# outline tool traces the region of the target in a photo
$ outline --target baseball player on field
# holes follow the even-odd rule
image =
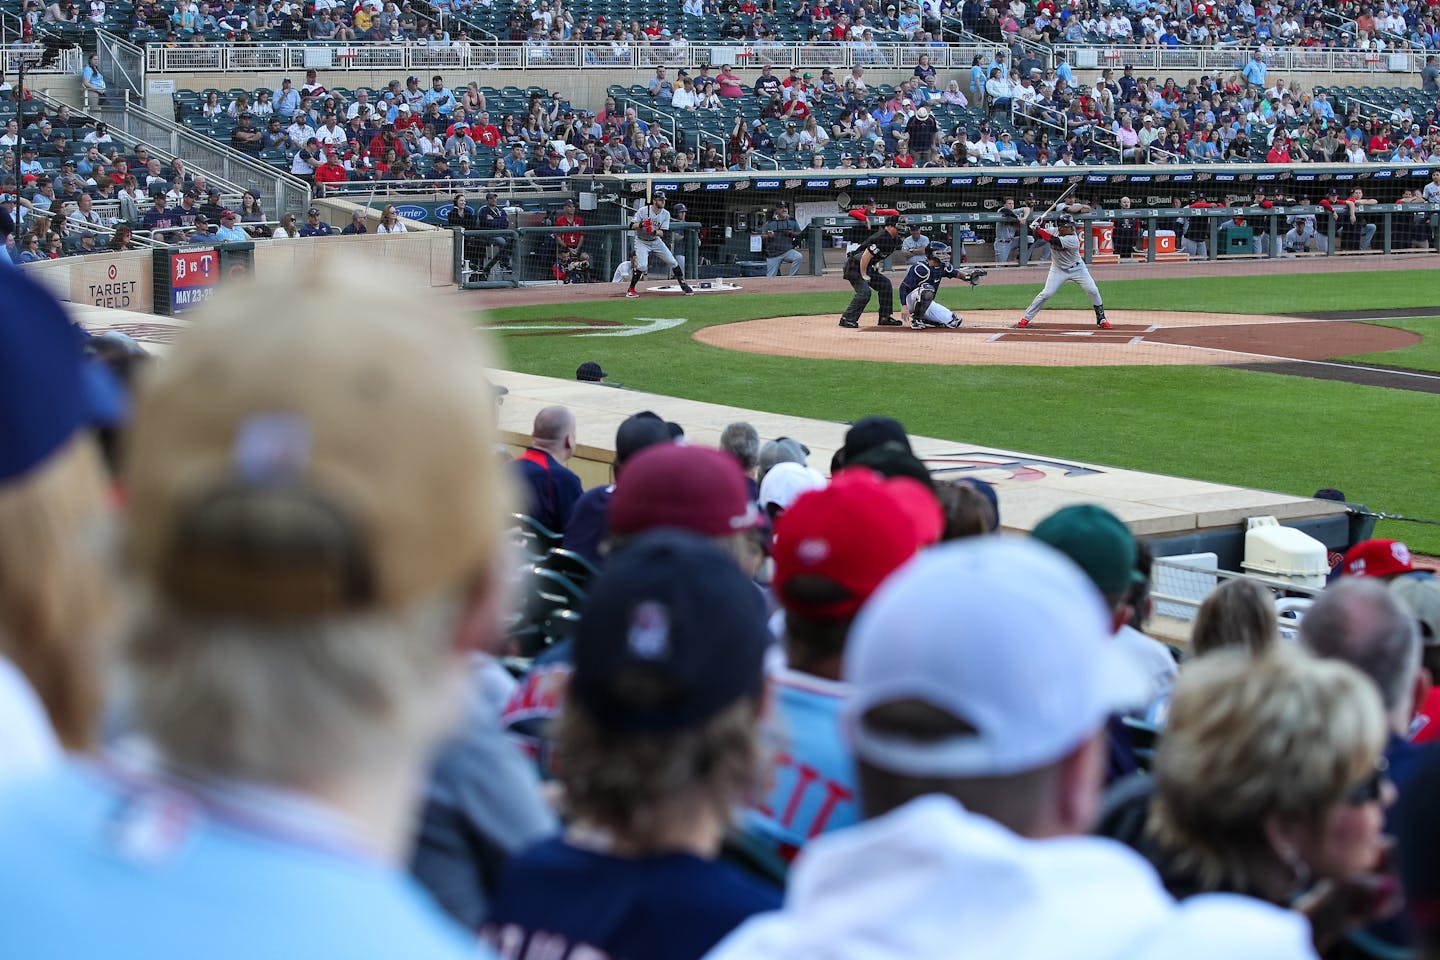
[[[651,258],[657,258],[661,264],[668,266],[686,296],[694,296],[694,291],[685,281],[684,275],[673,254],[664,241],[664,235],[670,229],[671,217],[666,207],[667,197],[663,192],[655,192],[650,204],[637,208],[630,225],[636,232],[634,244],[636,259],[636,269],[632,272],[626,298],[639,298],[635,285],[646,276]]]
[[[953,266],[949,245],[933,241],[925,250],[924,258],[910,268],[900,285],[899,296],[902,303],[901,319],[909,319],[912,329],[922,329],[928,326],[958,328],[964,319],[938,302],[936,296],[940,283],[947,278],[961,278],[974,285],[987,271],[976,269],[959,270]]]
[[[1032,230],[1038,240],[1048,244],[1052,254],[1048,277],[1044,288],[1035,298],[1015,326],[1019,328],[1029,327],[1046,302],[1067,282],[1075,282],[1085,291],[1092,303],[1098,326],[1102,329],[1112,329],[1106,317],[1100,293],[1083,260],[1081,242],[1073,216],[1061,213],[1056,219],[1056,232],[1050,232],[1042,221],[1033,225]]]

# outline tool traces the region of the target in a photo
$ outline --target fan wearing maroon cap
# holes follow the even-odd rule
[[[753,578],[763,562],[766,548],[764,519],[750,499],[740,467],[733,457],[717,450],[666,443],[646,427],[635,428],[649,434],[649,444],[625,460],[608,503],[608,534],[599,551],[607,566],[638,536],[659,529],[682,530],[705,538],[733,559],[747,578]],[[573,658],[573,644],[562,641],[538,656],[502,711],[501,721],[525,750],[536,758],[543,773],[549,769],[550,727],[561,709]]]
[[[763,601],[749,580],[720,549],[693,534],[668,529],[638,536],[598,577],[584,606],[574,645],[574,670],[555,733],[569,827],[562,838],[543,841],[509,861],[483,935],[502,955],[676,960],[699,958],[749,916],[780,907],[780,892],[718,858],[733,809],[754,788],[760,759],[759,725],[767,633]]]
[[[613,482],[585,491],[575,505],[565,531],[563,548],[576,552],[598,566],[601,560],[600,545],[606,534],[610,501],[616,488]],[[644,411],[628,418],[618,427],[615,443],[615,457],[612,467],[613,474],[617,481],[627,461],[642,450],[656,444],[670,442],[671,437],[665,422],[657,415],[649,411]]]
[[[842,470],[828,487],[803,494],[776,520],[774,590],[785,614],[784,648],[786,664],[771,671],[772,707],[766,718],[766,741],[773,749],[771,774],[764,791],[746,819],[746,827],[768,851],[788,862],[806,842],[825,832],[852,825],[860,819],[853,760],[842,739],[841,714],[849,698],[849,688],[840,679],[849,626],[863,603],[888,575],[915,555],[926,541],[895,492],[907,484],[929,497],[918,482],[905,478],[886,480],[866,468]],[[939,504],[929,496],[933,532],[942,525]]]

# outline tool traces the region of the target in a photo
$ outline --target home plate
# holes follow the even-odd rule
[[[742,286],[727,280],[706,280],[689,283],[695,293],[726,292],[741,290]],[[678,283],[672,283],[663,285],[647,287],[645,292],[656,293],[683,293]]]

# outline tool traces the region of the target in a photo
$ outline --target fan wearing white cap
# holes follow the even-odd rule
[[[748,922],[710,954],[712,960],[807,956],[856,958],[1003,957],[1007,960],[1314,957],[1307,923],[1295,913],[1237,898],[1198,895],[1177,906],[1147,862],[1123,845],[1087,835],[1099,811],[1107,715],[1145,693],[1145,680],[1110,642],[1110,618],[1090,579],[1063,555],[1033,540],[986,536],[929,549],[894,573],[860,611],[846,645],[844,676],[853,688],[846,724],[858,767],[863,823],[812,841],[791,871],[785,909]]]

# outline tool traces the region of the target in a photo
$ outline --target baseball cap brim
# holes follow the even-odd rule
[[[1065,555],[1033,539],[996,535],[945,544],[922,553],[895,572],[867,602],[849,633],[843,674],[853,690],[846,717],[846,731],[856,756],[877,767],[903,775],[933,777],[1006,777],[1055,763],[1098,732],[1112,713],[1143,705],[1153,696],[1152,682],[1140,664],[1114,641],[1110,615],[1089,577]],[[863,717],[874,707],[916,700],[964,721],[975,733],[924,741],[867,728]]]
[[[1101,650],[1094,663],[1098,694],[1096,707],[1078,738],[1060,741],[1047,750],[1017,751],[1006,740],[981,734],[922,742],[869,730],[859,719],[865,711],[890,700],[883,698],[870,702],[853,701],[846,717],[846,731],[854,756],[896,773],[920,777],[985,777],[1009,775],[1041,767],[1058,760],[1102,728],[1110,715],[1143,706],[1153,695],[1153,686],[1139,662],[1113,641]],[[896,691],[895,701],[914,695]]]

